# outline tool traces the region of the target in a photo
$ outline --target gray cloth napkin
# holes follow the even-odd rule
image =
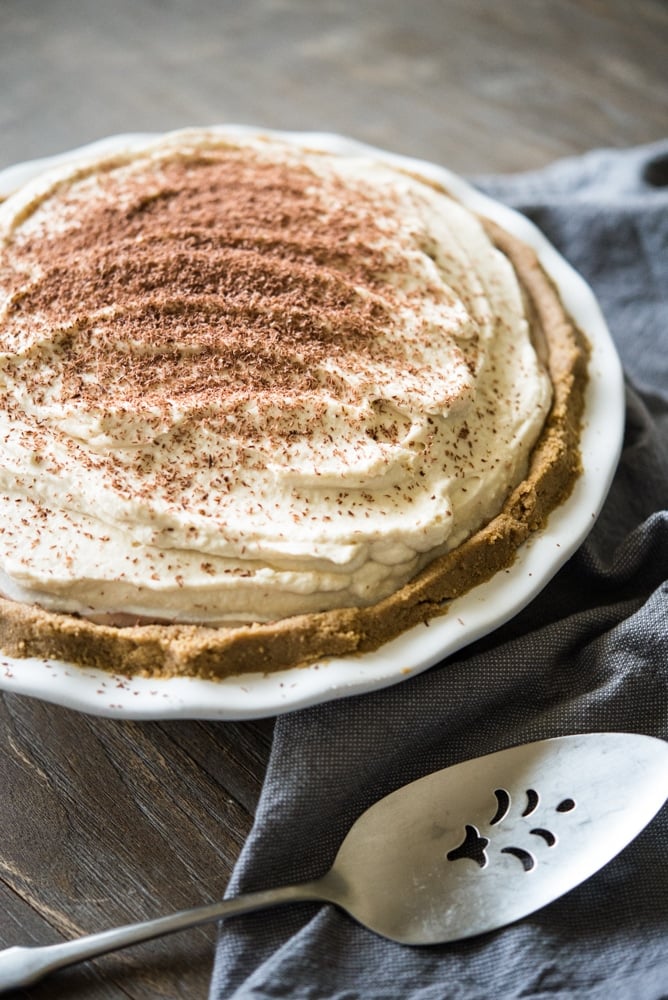
[[[390,791],[433,770],[519,742],[577,732],[621,729],[668,738],[668,142],[629,151],[597,151],[530,174],[478,180],[482,189],[528,214],[592,285],[604,310],[627,373],[627,418],[623,456],[605,507],[588,539],[542,593],[510,623],[423,674],[391,688],[303,710],[277,719],[269,766],[254,825],[232,878],[229,894],[314,878],[327,870],[348,827],[365,808]],[[664,809],[636,840],[598,874],[547,907],[507,928],[461,943],[412,949],[378,938],[330,905],[301,904],[233,919],[221,925],[210,998],[364,998],[440,1000],[447,998],[604,998],[650,1000],[668,997],[668,807]]]

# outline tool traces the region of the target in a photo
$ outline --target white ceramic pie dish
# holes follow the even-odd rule
[[[263,675],[261,662],[256,673],[213,682],[194,679],[147,679],[112,674],[53,660],[17,659],[0,654],[0,689],[33,697],[97,715],[137,719],[191,718],[246,719],[268,716],[398,683],[428,668],[508,621],[537,595],[586,537],[602,507],[618,462],[624,428],[624,386],[621,365],[606,325],[591,289],[527,218],[481,194],[458,176],[437,165],[395,155],[335,135],[320,133],[279,133],[242,126],[215,126],[215,130],[231,135],[258,132],[307,143],[314,148],[354,155],[371,155],[419,173],[443,185],[472,210],[487,216],[534,248],[542,264],[558,288],[566,308],[589,339],[592,350],[581,447],[584,472],[567,502],[551,514],[547,526],[520,549],[513,566],[453,602],[446,615],[414,628],[373,653],[346,658],[330,658],[308,667]],[[43,171],[81,156],[112,152],[142,144],[155,136],[146,133],[111,137],[61,155],[19,164],[0,172],[0,198]]]

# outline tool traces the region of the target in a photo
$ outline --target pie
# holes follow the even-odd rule
[[[374,156],[342,156],[260,134],[235,137],[193,128],[111,155],[77,159],[24,185],[0,206],[0,648],[13,657],[48,657],[129,674],[215,678],[296,666],[375,649],[401,633],[448,611],[451,601],[512,564],[518,550],[569,495],[581,470],[579,444],[589,349],[532,249],[488,219],[478,216],[430,179]]]

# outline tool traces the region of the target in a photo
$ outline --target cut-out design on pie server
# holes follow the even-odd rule
[[[490,862],[489,851],[495,849],[494,838],[492,829],[489,837],[481,833],[481,824],[465,823],[464,838],[460,844],[448,852],[446,856],[448,861],[472,860],[482,869],[486,868]],[[524,872],[532,872],[538,866],[538,857],[532,848],[536,841],[523,847],[521,843],[506,845],[498,848],[498,853],[510,856],[518,860]],[[496,810],[488,822],[489,827],[499,827],[511,815],[512,801],[510,793],[505,788],[496,788],[493,793],[497,803]],[[522,835],[521,820],[526,819],[537,811],[541,803],[541,797],[535,789],[529,787],[526,791],[526,802],[518,820],[518,835]],[[546,825],[527,828],[528,837],[536,838],[548,848],[554,848],[558,841],[557,835]],[[571,798],[564,798],[554,808],[556,813],[567,813],[576,808],[576,802]]]

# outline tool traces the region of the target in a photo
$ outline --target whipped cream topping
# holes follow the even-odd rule
[[[403,585],[434,557],[458,545],[499,511],[509,490],[521,480],[551,404],[551,386],[533,347],[523,296],[512,267],[474,215],[432,184],[375,159],[321,153],[260,136],[233,140],[207,130],[177,133],[137,150],[47,173],[9,198],[0,209],[0,592],[12,599],[102,620],[116,614],[211,625],[272,620],[306,612],[374,603]]]

